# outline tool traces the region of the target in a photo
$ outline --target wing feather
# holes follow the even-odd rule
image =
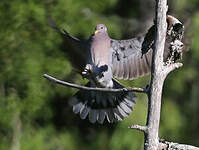
[[[88,45],[86,40],[81,40],[76,37],[73,36],[65,30],[61,30],[54,22],[51,18],[49,21],[49,26],[59,33],[61,36],[63,40],[63,44],[61,48],[63,51],[67,53],[68,58],[70,61],[72,65],[75,69],[82,70],[85,65],[86,61],[86,57],[87,51],[86,53],[87,45]]]
[[[137,37],[139,38],[135,38],[127,40],[112,40],[111,50],[112,50],[112,64],[113,73],[114,77],[121,79],[126,79],[124,80],[131,79],[135,79],[141,76],[143,76],[149,73],[150,71],[152,53],[151,51],[153,50],[149,50],[146,54],[142,56],[142,52],[141,49],[144,38],[145,37]]]

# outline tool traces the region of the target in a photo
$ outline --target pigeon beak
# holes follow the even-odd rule
[[[97,30],[96,29],[94,33],[95,35],[100,31]]]

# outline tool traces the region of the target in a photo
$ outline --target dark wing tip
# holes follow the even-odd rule
[[[144,38],[144,40],[142,44],[141,50],[142,54],[142,56],[145,54],[153,47],[154,43],[155,29],[155,25],[151,26],[153,27],[150,27]]]

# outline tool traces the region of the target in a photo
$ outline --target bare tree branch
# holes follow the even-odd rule
[[[63,81],[62,81],[51,76],[46,74],[44,74],[43,77],[45,77],[45,78],[58,84],[70,87],[79,89],[84,90],[93,91],[108,92],[123,92],[132,91],[140,93],[146,93],[146,89],[142,88],[135,88],[137,87],[133,88],[129,87],[118,89],[101,88],[93,87],[88,87],[75,84]]]
[[[170,73],[170,72],[183,66],[183,64],[181,63],[176,63],[172,64],[165,66],[164,72],[165,70],[165,75]]]
[[[160,141],[158,149],[165,150],[199,150],[199,148],[191,145],[181,144],[172,142],[164,141]]]
[[[135,125],[133,125],[128,128],[133,129],[141,131],[145,133],[147,132],[148,128],[147,126]]]
[[[145,135],[145,140],[144,149],[147,150],[156,150],[158,149],[159,141],[158,135],[159,131],[160,113],[161,108],[161,104],[162,90],[164,81],[167,74],[168,73],[164,71],[164,66],[163,57],[165,42],[167,26],[166,20],[167,4],[167,0],[156,0],[156,10],[155,23],[156,27],[155,42],[155,48],[153,52],[151,75],[152,73],[151,80],[150,89],[148,97],[149,97],[147,123],[148,131]]]
[[[168,8],[167,5],[167,0],[156,0],[156,12],[155,23],[156,27],[155,44],[155,48],[153,52],[151,75],[151,81],[149,90],[148,95],[149,100],[148,105],[148,111],[147,122],[146,126],[142,126],[136,125],[131,127],[133,128],[142,131],[145,133],[145,138],[144,149],[147,150],[199,150],[199,148],[193,146],[175,143],[171,142],[163,141],[159,141],[158,135],[159,131],[160,114],[161,108],[162,89],[163,87],[164,81],[166,77],[169,73],[175,69],[182,67],[183,63],[175,63],[175,61],[171,61],[169,61],[165,64],[163,60],[163,57],[165,42],[167,26],[166,19],[166,13]],[[175,39],[174,43],[175,42],[180,43],[175,46],[171,44],[170,48],[171,52],[171,60],[175,57],[175,53],[181,54],[181,41],[177,41],[177,40],[181,40],[181,36],[179,39]]]

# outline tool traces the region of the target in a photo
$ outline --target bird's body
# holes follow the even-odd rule
[[[153,25],[145,36],[137,37],[131,39],[125,40],[116,40],[112,39],[108,36],[107,29],[104,24],[100,24],[96,26],[95,33],[87,41],[81,40],[72,36],[66,31],[62,32],[56,25],[52,23],[51,26],[61,34],[64,39],[66,43],[68,48],[67,53],[70,57],[71,64],[81,70],[83,70],[82,75],[90,81],[86,86],[97,87],[111,88],[115,89],[120,88],[125,88],[121,84],[116,81],[113,77],[120,79],[125,79],[132,80],[147,74],[150,73],[152,56],[152,51],[154,43],[155,26]],[[81,118],[84,119],[89,115],[89,121],[93,123],[98,122],[103,123],[106,117],[109,122],[113,122],[117,120],[121,120],[129,115],[132,111],[132,109],[135,104],[135,94],[131,92],[106,93],[102,92],[93,91],[89,91],[79,90],[73,97],[71,101],[73,108],[74,113],[79,113]],[[167,16],[168,30],[172,33],[179,33],[177,35],[183,36],[183,32],[177,32],[184,29],[183,25],[180,21],[175,18],[171,16]],[[166,44],[164,52],[164,60],[167,60],[170,55],[170,49],[169,49],[171,41],[170,39],[174,40],[177,38],[167,33]],[[181,41],[181,37],[179,40]]]
[[[90,47],[91,57],[93,64],[98,65],[110,64],[111,63],[110,59],[111,61],[111,55],[110,50],[109,48],[107,52],[107,47],[110,47],[111,43],[110,44],[111,39],[109,37],[107,33],[98,33],[96,34],[91,37],[92,43],[92,45]]]
[[[91,44],[89,46],[87,51],[88,51],[87,63],[84,70],[83,74],[88,74],[85,76],[90,78],[88,79],[93,79],[91,78],[92,76],[95,80],[101,87],[112,88],[113,86],[112,77],[113,79],[111,65],[112,56],[110,51],[111,41],[111,40],[106,31],[107,30],[105,26],[101,24],[99,24],[96,28],[97,33],[93,34],[89,39]]]
[[[132,110],[132,108],[135,103],[135,95],[131,92],[109,93],[98,92],[90,91],[83,91],[81,90],[72,98],[71,103],[72,104],[74,113],[80,113],[80,117],[84,120],[88,114],[89,116],[89,121],[93,123],[97,121],[100,123],[104,122],[105,116],[109,122],[113,122],[117,120],[121,120],[129,115]],[[111,40],[108,35],[106,26],[102,24],[98,24],[95,29],[95,33],[90,37],[88,41],[89,45],[87,47],[87,58],[85,67],[82,73],[82,75],[90,81],[87,86],[97,87],[110,88],[124,88],[123,86],[113,79],[112,68],[112,53],[110,48],[111,46]]]

